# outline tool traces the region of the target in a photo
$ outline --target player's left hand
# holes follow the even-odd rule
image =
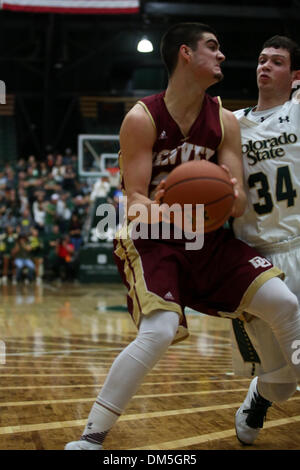
[[[235,200],[232,208],[231,217],[239,217],[244,213],[245,207],[245,195],[244,191],[240,191],[237,178],[233,177],[228,167],[227,166],[222,164],[221,167],[225,170],[229,177],[231,183],[233,187],[233,191]]]
[[[229,177],[231,183],[233,187],[234,197],[237,198],[239,194],[237,186],[237,180],[234,176],[233,178],[229,169],[226,165],[222,164],[221,167],[225,170]]]

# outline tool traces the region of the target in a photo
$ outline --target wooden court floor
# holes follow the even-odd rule
[[[5,350],[2,356],[0,391],[0,450],[62,450],[66,442],[79,438],[85,425],[88,414],[114,358],[135,336],[135,328],[125,308],[125,290],[119,284],[67,285],[44,284],[43,286],[1,286],[0,315],[0,339]],[[276,404],[270,409],[266,423],[255,446],[245,448],[236,440],[234,426],[234,414],[244,399],[250,380],[232,375],[228,320],[213,318],[190,312],[188,318],[191,335],[187,340],[171,347],[166,355],[149,374],[124,413],[106,439],[104,447],[108,450],[135,450],[140,449],[163,450],[235,450],[300,449],[300,392],[284,404]]]

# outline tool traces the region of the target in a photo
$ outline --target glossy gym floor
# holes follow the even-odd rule
[[[0,450],[62,450],[68,441],[78,439],[85,426],[90,409],[104,381],[113,359],[135,336],[135,328],[126,308],[125,290],[118,284],[45,284],[41,286],[29,285],[1,286],[0,315],[1,378],[0,385]],[[242,446],[235,437],[234,415],[244,398],[251,380],[233,375],[232,370],[228,320],[213,318],[192,311],[187,313],[191,336],[183,342],[170,347],[166,355],[149,374],[117,423],[106,438],[105,449],[198,450],[235,450],[300,449],[300,395],[299,390],[286,404],[275,404],[269,411],[265,425],[255,445],[251,447]]]

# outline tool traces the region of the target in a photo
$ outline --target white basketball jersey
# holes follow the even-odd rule
[[[248,202],[246,210],[242,217],[235,218],[233,224],[235,235],[252,246],[263,247],[276,242],[294,238],[300,235],[300,90],[294,93],[292,99],[280,107],[274,108],[274,112],[266,109],[265,113],[260,112],[253,120],[251,110],[239,110],[234,113],[239,122],[241,131],[245,186]],[[256,121],[262,118],[262,122]],[[261,118],[262,114],[266,116]]]

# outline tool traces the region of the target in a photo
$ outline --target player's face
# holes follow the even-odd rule
[[[196,50],[191,52],[193,56],[193,61],[195,69],[199,71],[199,75],[203,78],[205,76],[209,77],[213,83],[220,81],[224,77],[221,69],[221,64],[225,59],[224,54],[220,51],[218,42],[216,37],[211,33],[204,33],[202,38],[198,42]]]
[[[293,79],[293,74],[290,68],[290,55],[288,50],[280,48],[276,49],[271,47],[263,49],[258,59],[257,74],[257,81],[258,87],[261,91],[270,89],[278,92],[285,91],[290,91]]]

